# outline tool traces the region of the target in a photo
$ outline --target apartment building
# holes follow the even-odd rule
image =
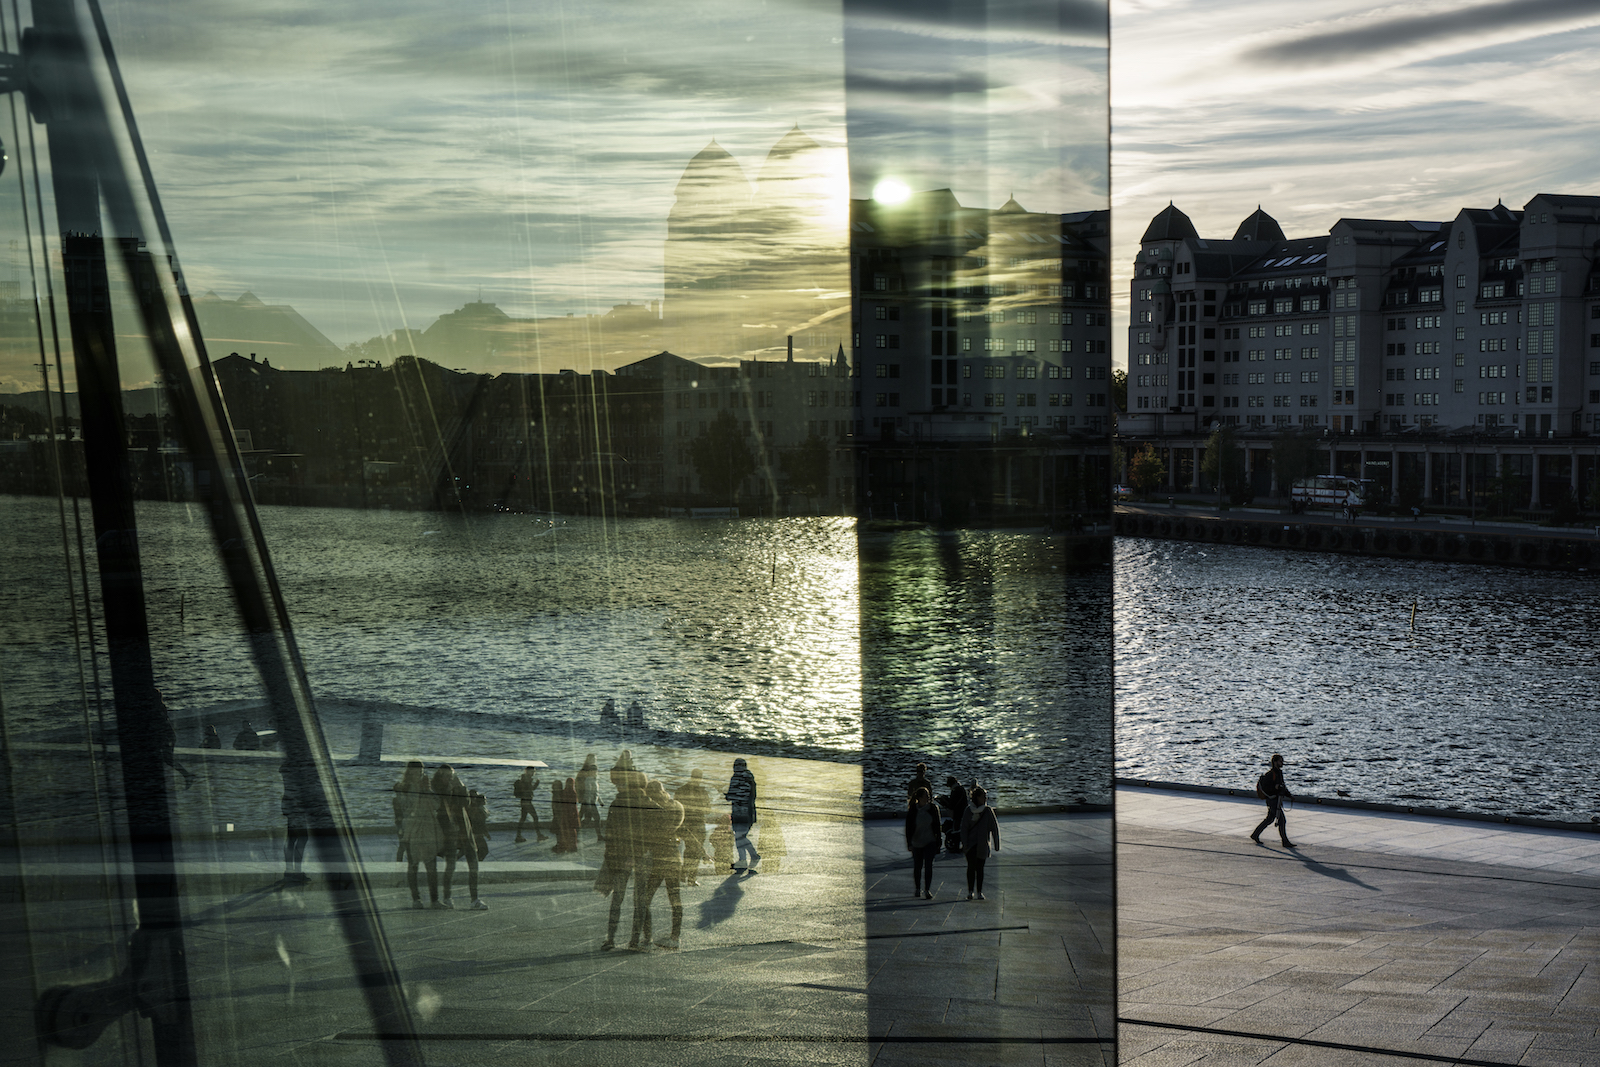
[[[1437,429],[1547,436],[1590,433],[1600,404],[1600,314],[1594,255],[1600,236],[1600,197],[1540,194],[1519,210],[1466,208],[1448,222],[1340,219],[1327,234],[1291,239],[1258,207],[1227,240],[1201,238],[1186,215],[1172,204],[1156,215],[1143,236],[1131,286],[1128,432],[1203,430],[1222,424],[1258,429],[1300,428],[1349,434]]]

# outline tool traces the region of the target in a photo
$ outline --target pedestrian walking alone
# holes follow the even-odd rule
[[[1293,795],[1286,786],[1282,770],[1284,759],[1281,754],[1272,754],[1269,770],[1258,778],[1257,795],[1267,803],[1267,815],[1249,836],[1258,844],[1262,844],[1259,834],[1276,821],[1283,847],[1292,849],[1298,847],[1288,839],[1283,802],[1284,798],[1293,799]]]
[[[730,803],[730,818],[734,841],[738,856],[731,869],[757,873],[756,869],[761,859],[760,854],[749,840],[749,833],[756,822],[757,783],[744,758],[738,758],[734,760],[732,776],[725,796]]]
[[[905,820],[906,845],[913,858],[914,897],[932,900],[933,863],[940,846],[940,813],[926,788],[918,788],[909,802]]]
[[[974,786],[970,794],[970,805],[962,817],[960,829],[962,846],[967,862],[967,899],[986,900],[983,890],[984,870],[992,839],[994,852],[1000,851],[1000,835],[994,810],[986,805],[987,795],[983,788]]]

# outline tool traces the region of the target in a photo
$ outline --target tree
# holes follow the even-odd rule
[[[1166,476],[1166,469],[1159,455],[1151,445],[1147,445],[1130,459],[1128,470],[1128,475],[1130,486],[1142,496],[1146,496],[1165,482]]]
[[[689,457],[696,471],[702,490],[714,500],[726,501],[729,506],[736,504],[740,486],[757,468],[756,458],[746,440],[746,428],[729,412],[723,411],[711,423],[706,431],[695,438],[688,447]]]
[[[1219,497],[1230,494],[1241,494],[1245,489],[1245,465],[1243,453],[1238,446],[1235,432],[1232,426],[1224,425],[1214,430],[1207,442],[1201,465],[1201,474],[1217,489]]]
[[[812,435],[799,445],[784,451],[780,457],[780,466],[785,476],[789,490],[811,498],[826,494],[830,468],[830,452],[828,444],[823,438]]]
[[[1113,371],[1111,389],[1114,409],[1119,412],[1126,412],[1128,401],[1128,376],[1126,371],[1120,368]]]
[[[1290,431],[1278,435],[1273,443],[1271,456],[1280,494],[1288,496],[1294,483],[1317,472],[1319,452],[1315,438],[1309,433],[1302,431]]]

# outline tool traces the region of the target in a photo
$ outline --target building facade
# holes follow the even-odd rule
[[[1520,435],[1590,434],[1600,396],[1600,304],[1594,252],[1600,237],[1600,197],[1540,194],[1520,210],[1467,208],[1447,222],[1340,219],[1327,234],[1291,239],[1259,208],[1226,240],[1200,238],[1187,216],[1171,204],[1154,218],[1143,236],[1130,291],[1128,430],[1297,427],[1353,434],[1437,428],[1516,431]]]

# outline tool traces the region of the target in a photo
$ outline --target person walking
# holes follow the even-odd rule
[[[967,860],[967,899],[986,900],[983,890],[984,872],[986,861],[991,852],[989,844],[992,838],[994,853],[1000,851],[1000,835],[994,809],[987,807],[987,794],[983,788],[974,786],[970,795],[970,805],[962,817],[960,828],[962,848]]]
[[[730,803],[730,820],[738,857],[730,868],[734,870],[744,870],[754,874],[761,858],[760,854],[749,840],[748,834],[756,822],[757,783],[744,758],[736,758],[733,765],[733,772],[725,796]]]
[[[918,788],[908,804],[905,822],[905,834],[907,847],[913,858],[914,897],[932,900],[933,863],[940,846],[940,813],[926,788]]]
[[[1258,778],[1257,795],[1267,803],[1267,815],[1250,835],[1250,839],[1261,845],[1260,835],[1269,825],[1276,822],[1283,847],[1292,849],[1298,847],[1287,837],[1286,818],[1282,803],[1285,798],[1293,799],[1293,794],[1287,789],[1282,770],[1284,759],[1282,755],[1274,753],[1271,758],[1269,770]]]
[[[683,820],[679,835],[683,843],[682,869],[680,875],[681,885],[698,886],[698,875],[701,864],[707,859],[706,840],[711,798],[704,782],[703,772],[697,768],[691,771],[690,778],[674,793],[674,799],[683,806]]]
[[[520,816],[514,843],[523,843],[527,840],[523,833],[523,828],[526,822],[531,819],[539,842],[545,841],[547,837],[542,831],[534,804],[535,791],[540,787],[540,781],[534,777],[534,768],[528,766],[513,783],[513,795],[521,802]],[[555,817],[552,810],[552,823]]]

